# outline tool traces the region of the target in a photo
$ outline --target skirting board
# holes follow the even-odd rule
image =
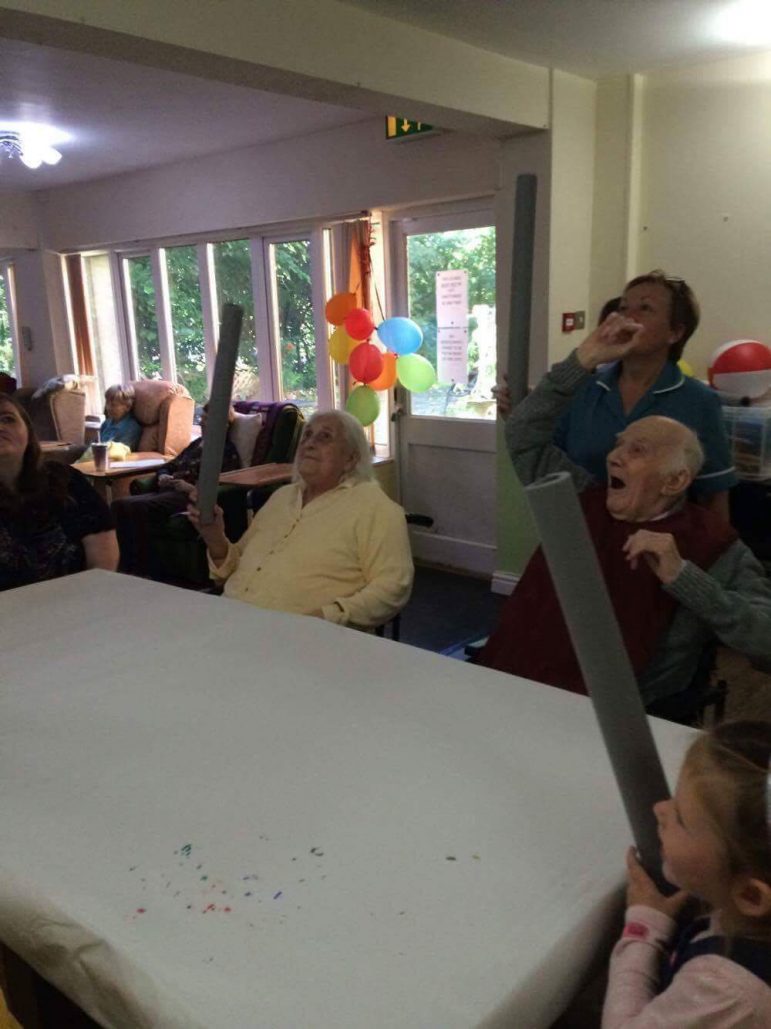
[[[493,574],[491,582],[491,592],[502,595],[510,595],[514,589],[519,580],[520,576],[510,572],[497,570]]]
[[[489,545],[422,531],[411,528],[410,535],[414,557],[426,562],[476,574],[492,576],[495,568],[496,558],[496,547]]]

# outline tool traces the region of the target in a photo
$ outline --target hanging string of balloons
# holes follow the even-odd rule
[[[329,339],[329,355],[336,363],[348,365],[352,378],[359,384],[350,392],[345,408],[364,426],[370,425],[378,416],[380,409],[378,393],[393,388],[397,378],[403,387],[412,392],[425,392],[437,381],[434,368],[426,358],[416,353],[422,344],[423,334],[417,323],[407,317],[394,317],[384,320],[376,327],[370,312],[364,308],[358,307],[355,293],[337,293],[328,300],[325,309],[326,320],[335,327]],[[375,332],[381,346],[371,341]]]

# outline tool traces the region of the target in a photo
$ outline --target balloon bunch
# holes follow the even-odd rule
[[[352,377],[359,384],[351,391],[345,408],[365,426],[374,422],[380,412],[380,403],[377,392],[391,388],[398,379],[402,386],[413,392],[423,392],[436,383],[436,371],[426,358],[416,353],[422,343],[423,335],[419,326],[409,318],[393,317],[385,320],[376,327],[369,311],[358,306],[354,293],[337,293],[330,298],[325,307],[326,320],[335,327],[329,340],[329,355],[337,363],[348,364]],[[370,341],[374,332],[383,347]]]

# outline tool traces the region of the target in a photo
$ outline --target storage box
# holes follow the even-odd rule
[[[737,475],[743,479],[758,481],[771,479],[771,407],[723,406],[722,410]]]

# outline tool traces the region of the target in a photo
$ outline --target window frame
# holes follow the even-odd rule
[[[492,227],[497,230],[493,197],[481,197],[470,200],[418,208],[392,209],[387,212],[391,275],[386,288],[390,310],[409,311],[407,236]],[[399,385],[397,394],[402,411],[409,417],[469,426],[489,423],[490,419],[467,418],[463,417],[419,414],[412,411],[412,394]],[[498,269],[496,260],[496,281]]]
[[[349,287],[343,280],[344,258],[340,251],[336,227],[347,221],[362,218],[361,212],[342,217],[158,238],[76,251],[82,257],[107,254],[109,260],[121,366],[125,381],[141,379],[129,262],[133,258],[149,258],[155,295],[155,308],[162,377],[176,383],[176,360],[165,252],[175,246],[195,246],[198,263],[198,281],[202,308],[207,384],[211,387],[219,330],[214,246],[236,240],[247,240],[251,263],[251,281],[255,315],[255,347],[260,380],[258,400],[275,403],[283,398],[281,370],[280,338],[274,289],[275,271],[271,264],[271,245],[308,239],[311,270],[311,296],[316,354],[316,374],[318,409],[336,407],[336,374],[344,380],[347,369],[334,367],[328,353],[328,339],[331,329],[325,318],[325,302],[334,293]]]
[[[20,336],[18,322],[18,311],[16,299],[15,272],[13,260],[2,260],[0,264],[0,276],[3,280],[14,365],[13,370],[8,370],[17,381],[17,386],[23,385],[23,375],[21,357]]]

